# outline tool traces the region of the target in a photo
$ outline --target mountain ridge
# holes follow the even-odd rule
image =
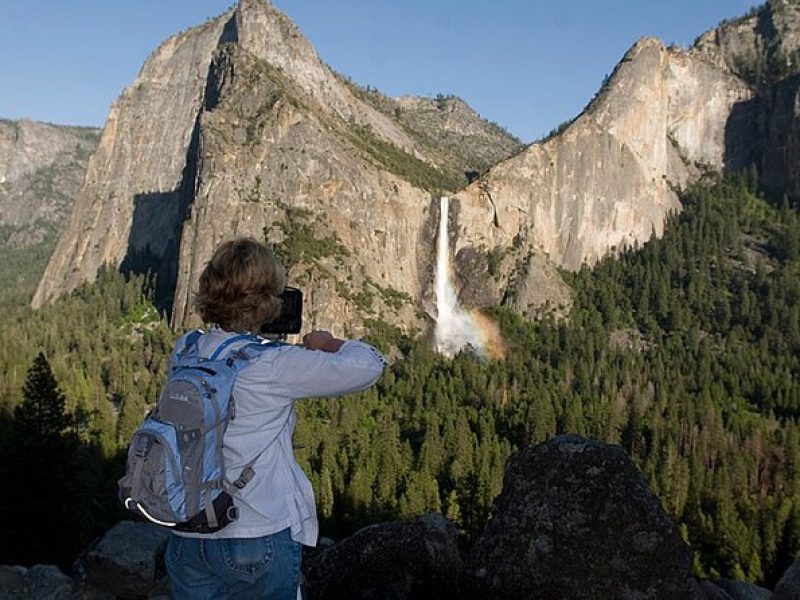
[[[334,232],[360,259],[343,268],[313,260],[295,266],[299,280],[323,287],[307,307],[310,325],[359,328],[364,319],[380,316],[406,329],[423,328],[435,313],[432,287],[434,226],[439,217],[434,197],[457,186],[458,176],[474,180],[454,195],[451,242],[461,299],[469,308],[507,303],[530,315],[569,308],[569,292],[555,268],[577,269],[625,247],[641,244],[662,231],[667,214],[681,209],[676,192],[706,169],[740,168],[755,160],[747,132],[762,109],[739,110],[760,99],[759,91],[713,59],[708,41],[701,51],[670,49],[654,38],[642,38],[625,55],[594,100],[568,127],[548,140],[522,148],[448,98],[404,102],[353,86],[325,66],[291,20],[263,0],[241,0],[234,10],[165,42],[146,62],[138,78],[114,106],[76,208],[34,298],[34,307],[86,280],[104,263],[135,270],[158,267],[161,293],[177,327],[191,322],[190,298],[201,267],[215,243],[234,234],[261,237],[289,214],[276,201],[292,210],[310,211],[323,237]],[[237,86],[239,98],[224,106],[247,107],[248,115],[222,114],[208,96],[213,78],[235,77],[241,68],[257,88],[259,74],[248,65],[248,55],[275,70],[292,99],[306,98],[295,107],[261,98],[245,86]],[[469,137],[467,127],[447,141],[448,115],[460,111],[479,129],[473,138],[476,169],[450,148]],[[373,286],[407,297],[415,309],[398,314],[367,301],[354,305],[353,297]],[[434,116],[418,123],[436,123],[439,146],[425,142],[424,126],[402,118],[414,110]],[[234,46],[242,50],[224,65],[215,59]],[[334,283],[352,272],[349,291]],[[167,130],[173,142],[161,146]]]

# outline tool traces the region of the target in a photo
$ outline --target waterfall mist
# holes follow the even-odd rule
[[[449,197],[441,197],[440,202],[440,219],[437,242],[437,259],[435,277],[435,288],[437,312],[434,340],[436,351],[447,356],[452,356],[465,347],[472,347],[479,356],[486,356],[486,342],[484,334],[475,322],[472,316],[460,307],[453,287],[449,256],[448,227]]]

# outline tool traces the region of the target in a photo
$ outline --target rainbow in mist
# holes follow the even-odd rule
[[[478,356],[484,357],[502,358],[506,352],[497,324],[477,311],[465,311],[459,304],[452,282],[449,255],[448,230],[449,197],[441,197],[440,202],[440,219],[437,242],[437,259],[435,277],[435,289],[437,312],[436,324],[434,332],[434,347],[437,352],[451,357],[461,350],[471,347]]]

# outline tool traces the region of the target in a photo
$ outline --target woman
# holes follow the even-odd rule
[[[165,559],[176,599],[227,598],[296,598],[298,588],[302,545],[314,546],[319,533],[312,485],[293,457],[292,438],[296,420],[294,402],[302,398],[345,395],[371,387],[382,372],[385,361],[378,351],[361,341],[336,339],[326,331],[314,331],[303,337],[303,346],[270,344],[239,371],[234,386],[235,414],[225,434],[223,451],[228,479],[234,480],[246,464],[256,457],[254,477],[233,499],[239,510],[239,518],[212,535],[173,533],[168,543]],[[268,247],[248,237],[220,244],[202,274],[195,306],[210,328],[198,341],[200,356],[209,356],[227,339],[237,334],[255,332],[281,314],[279,295],[285,287],[285,272]],[[185,336],[177,341],[175,350],[184,348]]]

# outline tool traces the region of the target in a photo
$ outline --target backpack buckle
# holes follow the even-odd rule
[[[248,465],[241,473],[239,477],[233,482],[233,485],[240,490],[244,488],[249,481],[251,480],[255,473],[252,466]]]
[[[136,450],[135,455],[142,458],[146,456],[150,446],[149,441],[146,437],[143,436],[139,438]]]
[[[239,510],[237,506],[232,505],[227,508],[226,513],[227,517],[232,521],[238,520],[239,516]]]

